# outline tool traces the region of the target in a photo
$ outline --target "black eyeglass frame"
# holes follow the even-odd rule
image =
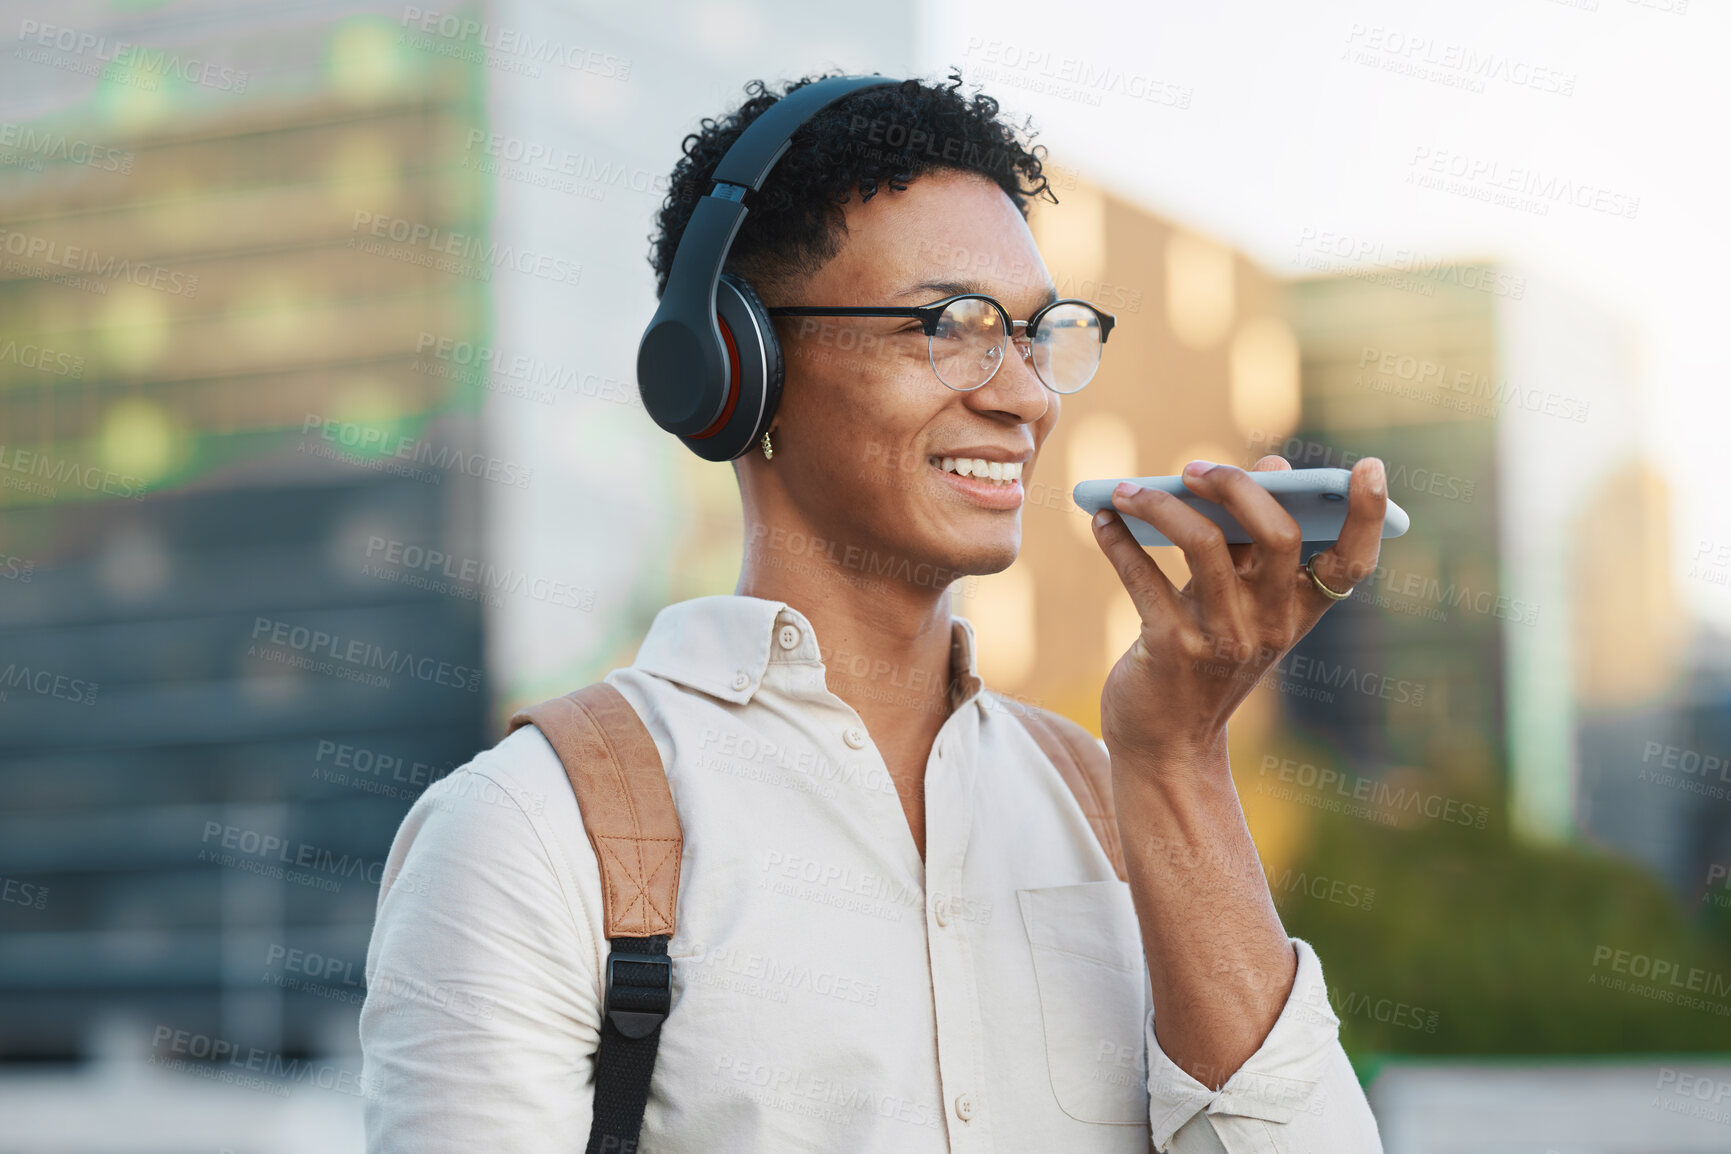
[[[1023,336],[1031,342],[1037,337],[1039,321],[1051,310],[1061,305],[1079,305],[1091,311],[1099,320],[1102,351],[1116,320],[1116,316],[1081,298],[1059,298],[1045,304],[1024,321],[1013,321],[1002,303],[989,295],[978,293],[962,293],[922,306],[845,307],[795,306],[772,307],[766,310],[770,316],[802,316],[915,318],[920,320],[929,342],[935,335],[942,313],[957,301],[971,299],[983,300],[996,309],[1004,323],[1008,341],[1016,341],[1018,325],[1023,329]],[[1071,395],[1086,387],[1093,378],[1067,393],[1048,382],[1036,370],[1035,374],[1044,386],[1061,395]],[[990,382],[1003,362],[999,363],[981,384],[965,388],[958,388],[939,378],[941,383],[955,391],[972,391]]]

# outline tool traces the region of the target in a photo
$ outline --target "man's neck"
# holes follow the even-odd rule
[[[950,712],[952,620],[947,585],[920,582],[897,575],[898,565],[880,577],[871,566],[850,565],[844,549],[816,548],[797,551],[773,546],[765,535],[754,549],[750,542],[735,593],[784,602],[801,612],[811,623],[821,645],[828,689],[858,711],[875,741],[898,745],[915,734],[924,734],[927,746]]]

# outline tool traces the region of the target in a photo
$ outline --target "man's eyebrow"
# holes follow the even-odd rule
[[[934,299],[963,294],[977,294],[993,296],[992,287],[981,282],[968,280],[937,280],[920,282],[896,294],[901,297],[923,297]],[[1054,288],[1048,284],[1037,305],[1036,309],[1060,298]]]

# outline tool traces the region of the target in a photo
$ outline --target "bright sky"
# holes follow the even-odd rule
[[[1506,258],[1625,318],[1640,341],[1641,439],[1674,488],[1673,561],[1679,589],[1700,614],[1731,628],[1731,589],[1685,576],[1703,542],[1731,547],[1731,515],[1720,438],[1731,423],[1731,172],[1726,135],[1731,119],[1731,18],[1721,0],[1471,0],[1424,4],[1404,0],[1190,4],[948,0],[924,6],[918,62],[927,75],[957,64],[1011,108],[1032,113],[1046,143],[1105,187],[1236,245],[1275,273],[1299,273],[1297,240],[1304,229],[1335,230],[1437,258]],[[1465,173],[1471,166],[1518,183],[1523,170],[1597,191],[1598,208],[1552,202],[1547,215],[1406,183],[1418,157]],[[1085,96],[1044,94],[1026,85],[1066,83]],[[1108,93],[1087,78],[1122,73]],[[1489,67],[1481,92],[1460,85]]]

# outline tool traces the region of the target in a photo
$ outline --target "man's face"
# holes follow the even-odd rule
[[[776,320],[786,355],[786,382],[775,422],[774,460],[753,462],[810,529],[839,544],[876,552],[859,563],[867,573],[879,564],[922,563],[961,573],[994,573],[1011,565],[1020,547],[1022,500],[1041,446],[1059,418],[1060,396],[1044,386],[1013,343],[989,382],[971,391],[954,391],[939,380],[930,362],[927,335],[915,318],[787,317]],[[1003,190],[984,177],[942,170],[922,175],[901,192],[885,189],[863,204],[856,196],[845,208],[848,235],[839,254],[797,288],[766,304],[840,307],[925,305],[963,291],[990,294],[1005,306],[1012,320],[1024,320],[1057,294],[1025,222]],[[1020,481],[969,478],[941,468],[945,458],[973,458],[1021,466]]]

